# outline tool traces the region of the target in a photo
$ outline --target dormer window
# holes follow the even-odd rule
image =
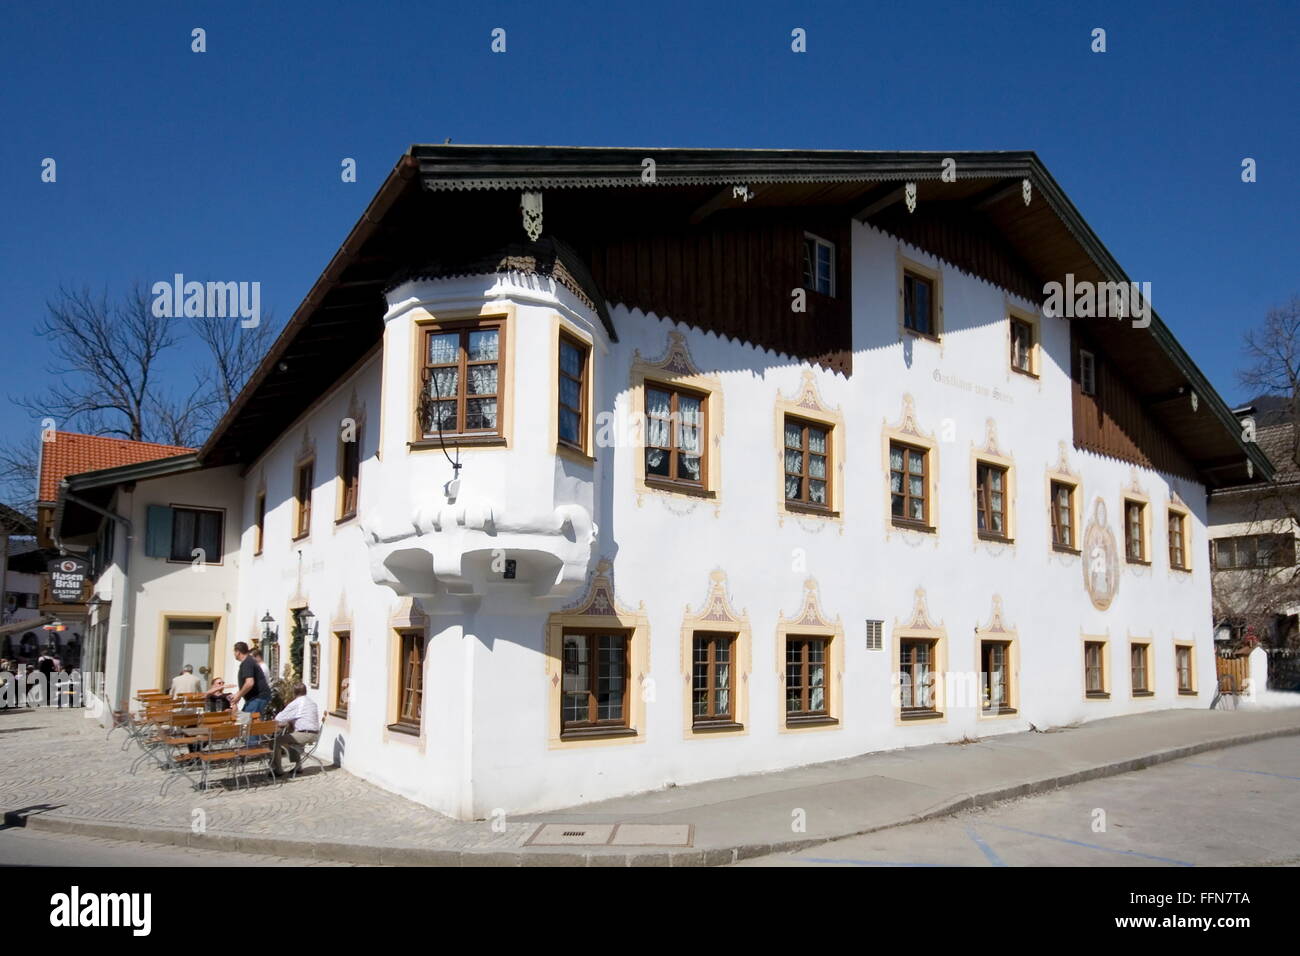
[[[803,266],[803,284],[805,288],[829,296],[835,296],[835,244],[807,232],[804,239]]]

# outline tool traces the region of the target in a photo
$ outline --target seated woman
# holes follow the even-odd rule
[[[206,694],[206,710],[210,712],[230,710],[230,695],[225,689],[225,684],[222,678],[215,678]]]

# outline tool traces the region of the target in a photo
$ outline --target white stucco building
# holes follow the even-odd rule
[[[1165,708],[1208,706],[1215,686],[1205,524],[1207,487],[1268,475],[1268,461],[1241,441],[1232,415],[1162,324],[1042,314],[1044,283],[1127,280],[1032,153],[956,153],[956,182],[941,179],[943,154],[558,149],[416,146],[400,162],[229,413],[198,453],[70,477],[60,495],[55,524],[66,547],[98,541],[101,566],[89,632],[110,697],[161,684],[181,660],[233,677],[232,643],[263,641],[272,662],[289,665],[294,630],[303,634],[301,668],[343,768],[461,819],[555,808],[630,792],[903,747]]]

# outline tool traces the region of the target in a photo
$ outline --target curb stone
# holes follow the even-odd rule
[[[1214,750],[1225,749],[1279,737],[1300,735],[1300,725],[1247,733],[1197,742],[1059,775],[1002,786],[945,800],[929,809],[896,820],[837,833],[771,843],[736,844],[730,847],[679,848],[631,853],[567,852],[550,848],[535,850],[521,848],[515,851],[412,847],[312,841],[277,837],[251,837],[234,833],[194,833],[182,828],[115,823],[84,817],[38,814],[28,817],[13,811],[4,813],[5,826],[113,840],[197,848],[299,859],[396,866],[616,866],[654,866],[677,867],[718,866],[777,853],[794,852],[835,840],[950,816],[957,813],[1102,778],[1140,770]]]

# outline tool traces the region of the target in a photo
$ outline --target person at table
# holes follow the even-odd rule
[[[271,691],[266,678],[256,661],[251,655],[247,644],[241,641],[234,644],[234,655],[239,664],[237,679],[237,687],[230,699],[231,708],[235,707],[243,700],[243,711],[250,712],[265,713],[270,702]]]
[[[305,748],[317,739],[321,727],[318,706],[308,697],[306,685],[300,682],[294,685],[294,699],[276,715],[275,720],[284,730],[279,736],[272,758],[272,770],[275,775],[282,775],[283,754],[287,752],[294,763],[295,771],[299,769]]]
[[[211,711],[224,711],[230,709],[229,695],[226,689],[224,680],[220,677],[214,678],[206,694],[206,710]]]
[[[180,673],[172,679],[169,690],[170,696],[174,698],[180,695],[197,693],[202,691],[202,684],[200,679],[193,674],[193,665],[185,664]]]

